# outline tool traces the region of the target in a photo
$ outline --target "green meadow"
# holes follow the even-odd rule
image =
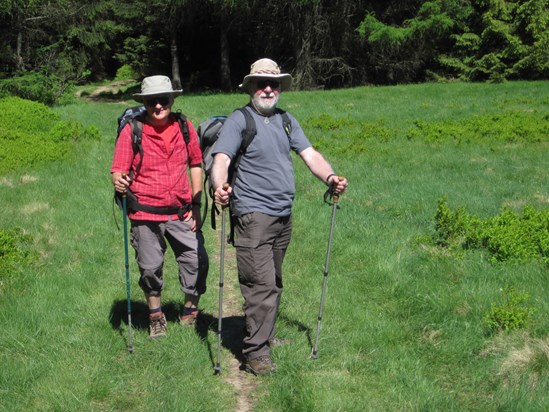
[[[207,219],[203,228],[210,260],[208,290],[201,300],[203,315],[197,329],[181,327],[176,321],[181,298],[172,251],[166,253],[164,304],[168,319],[168,336],[159,342],[148,339],[147,314],[134,261],[130,260],[134,352],[129,354],[122,214],[113,204],[109,171],[118,115],[132,102],[81,102],[49,109],[66,126],[49,133],[39,124],[8,132],[17,115],[1,115],[0,165],[0,363],[0,411],[420,411],[540,411],[549,410],[549,176],[547,154],[549,147],[549,81],[493,84],[447,83],[283,93],[279,105],[295,114],[312,143],[350,183],[337,211],[317,360],[310,358],[315,339],[332,208],[322,199],[326,189],[294,155],[297,192],[294,208],[294,233],[284,266],[284,291],[276,334],[290,343],[272,350],[279,371],[270,377],[251,377],[238,369],[239,343],[243,333],[240,295],[232,246],[228,246],[225,273],[221,374],[216,375],[220,224],[214,232]],[[244,94],[179,96],[174,107],[184,112],[196,126],[209,115],[226,114],[247,102]],[[45,147],[29,157],[35,144]]]

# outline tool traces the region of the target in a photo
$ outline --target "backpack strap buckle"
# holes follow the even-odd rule
[[[192,209],[192,205],[190,204],[185,204],[178,208],[177,214],[179,218],[180,221],[183,221],[186,214]]]

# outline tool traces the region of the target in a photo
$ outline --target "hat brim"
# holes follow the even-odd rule
[[[145,93],[133,94],[132,96],[135,100],[139,102],[143,102],[147,97],[156,96],[171,96],[175,97],[180,96],[183,92],[183,90],[175,90],[171,92],[157,92]]]
[[[240,89],[246,92],[250,92],[249,88],[256,80],[261,79],[274,79],[280,81],[280,89],[281,91],[289,89],[291,85],[292,81],[292,75],[285,73],[277,75],[271,74],[251,74],[244,77],[242,84],[238,85]]]

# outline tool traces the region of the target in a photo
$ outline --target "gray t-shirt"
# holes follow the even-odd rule
[[[240,162],[233,189],[232,200],[232,211],[238,216],[253,212],[259,212],[274,216],[286,216],[290,215],[295,192],[292,158],[289,151],[292,150],[298,154],[311,145],[296,119],[288,113],[292,125],[290,139],[284,130],[282,116],[278,113],[268,117],[261,115],[247,105],[246,109],[251,113],[256,125],[257,133]],[[234,111],[225,122],[218,139],[211,154],[223,153],[234,159],[238,152],[242,141],[242,132],[246,125],[245,116],[239,111]]]

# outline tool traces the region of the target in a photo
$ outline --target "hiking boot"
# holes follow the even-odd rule
[[[245,368],[246,372],[252,373],[257,376],[260,375],[267,375],[274,372],[276,369],[276,364],[273,363],[271,357],[267,355],[263,355],[265,356],[260,356],[256,358],[247,360]]]
[[[150,338],[155,339],[160,338],[166,336],[167,326],[165,315],[163,313],[159,316],[149,316],[149,334]]]
[[[201,311],[201,310],[197,308],[193,308],[194,310],[188,314],[180,315],[179,320],[181,325],[184,326],[192,326],[196,325],[198,317]]]

